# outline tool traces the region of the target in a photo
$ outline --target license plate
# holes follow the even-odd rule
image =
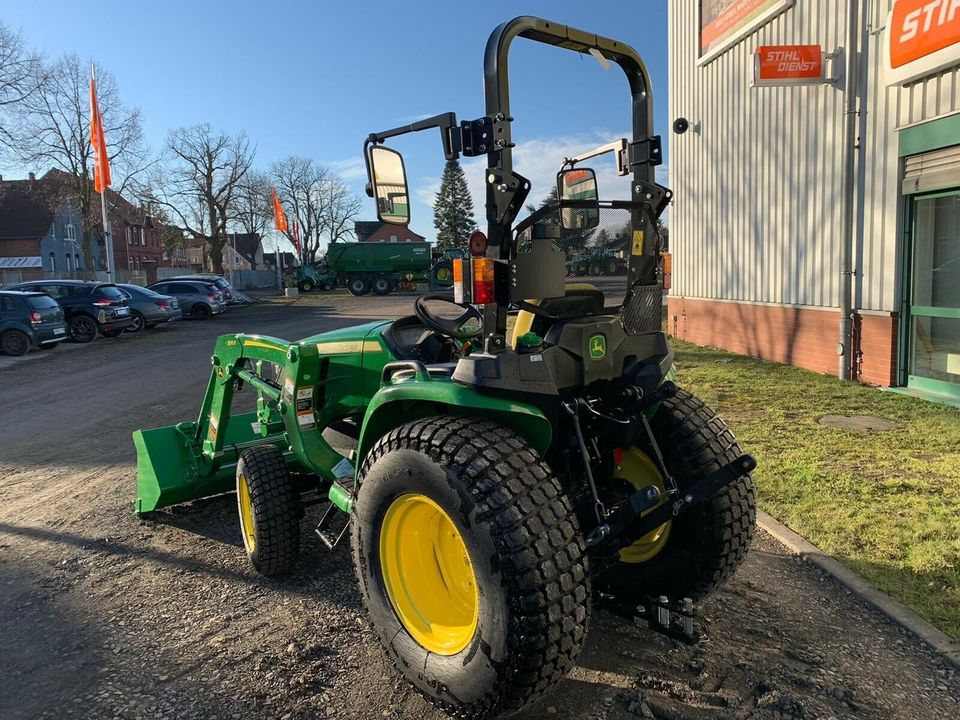
[[[125,307],[121,308],[116,309],[117,315],[128,315],[129,313],[129,309]]]
[[[54,328],[53,331],[54,335],[61,335],[65,334],[65,329],[63,328]]]

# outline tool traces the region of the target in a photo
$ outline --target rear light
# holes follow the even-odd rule
[[[115,301],[109,300],[95,300],[91,303],[97,307],[109,307],[113,305]]]
[[[470,300],[465,296],[463,278],[463,260],[455,258],[452,262],[453,278],[454,302],[462,304]]]
[[[43,322],[42,317],[40,313],[36,311],[31,311],[29,315],[31,325],[32,324],[40,324]]]
[[[208,294],[208,298],[213,301],[218,301],[220,298],[219,294]]]
[[[472,302],[475,304],[489,304],[495,302],[494,291],[494,265],[492,260],[488,258],[472,258]]]
[[[154,301],[156,305],[160,308],[164,309],[168,309],[170,306],[169,302],[165,300],[157,300],[159,301]]]

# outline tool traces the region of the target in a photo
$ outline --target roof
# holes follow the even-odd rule
[[[381,221],[355,221],[354,228],[357,240],[361,242],[378,230],[383,224]]]
[[[227,236],[228,244],[232,245],[239,254],[252,265],[256,262],[256,253],[261,243],[261,236],[257,233],[232,233]]]
[[[0,239],[40,239],[46,236],[60,208],[64,203],[62,197],[58,202],[59,185],[45,183],[41,180],[20,180],[0,182]]]

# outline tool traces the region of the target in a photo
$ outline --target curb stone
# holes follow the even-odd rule
[[[913,611],[879,590],[862,577],[824,553],[804,538],[763,511],[757,510],[757,525],[802,559],[817,566],[850,590],[855,596],[879,611],[923,641],[953,665],[960,667],[960,644],[922,618]]]

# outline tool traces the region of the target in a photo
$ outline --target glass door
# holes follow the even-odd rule
[[[909,335],[907,387],[960,400],[960,190],[948,192],[913,196],[913,220],[911,274],[907,327]]]

